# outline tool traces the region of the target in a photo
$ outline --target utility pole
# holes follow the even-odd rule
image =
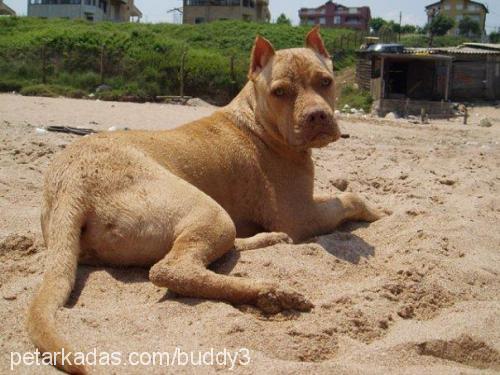
[[[400,11],[399,24],[399,43],[401,40],[401,35],[402,19],[402,11]]]

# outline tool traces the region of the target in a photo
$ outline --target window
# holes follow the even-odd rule
[[[341,17],[339,16],[335,16],[334,19],[334,24],[341,24]]]
[[[463,10],[463,4],[464,3],[460,2],[456,4],[456,9],[459,10]]]
[[[200,24],[205,22],[205,18],[203,17],[196,17],[195,20],[195,24]]]
[[[446,4],[445,6],[444,4],[444,9],[447,10],[451,10],[451,8],[450,4]]]
[[[358,8],[349,8],[349,14],[357,14],[358,12]]]
[[[326,18],[324,17],[320,17],[319,21],[320,20],[319,24],[320,23],[321,25],[325,25],[326,23]]]
[[[308,19],[307,21],[307,25],[315,25],[315,20],[313,19]]]
[[[456,18],[457,23],[461,21],[463,19],[463,15],[457,15]]]

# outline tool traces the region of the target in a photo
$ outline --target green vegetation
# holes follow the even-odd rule
[[[500,43],[500,32],[491,32],[489,36],[491,44],[492,43]]]
[[[481,29],[479,23],[468,16],[466,16],[459,22],[458,26],[460,35],[465,36],[476,36],[480,35],[481,31]]]
[[[429,42],[429,46],[434,46],[433,41],[436,36],[443,36],[451,29],[455,26],[455,21],[451,18],[440,14],[432,19],[432,21],[426,25],[426,30],[429,32],[430,36]]]
[[[178,95],[180,91],[180,74],[182,57],[185,52],[184,87],[186,95],[197,96],[218,104],[227,103],[246,81],[250,51],[255,35],[259,33],[269,39],[277,49],[302,46],[309,27],[229,21],[224,21],[198,25],[92,23],[59,19],[49,20],[10,17],[0,19],[0,91],[20,91],[25,94],[54,96],[61,95],[77,95],[93,93],[100,84],[110,85],[112,89],[95,95],[104,99],[119,99],[127,96],[136,100],[147,100],[157,95]],[[334,42],[342,35],[352,35],[353,31],[324,29],[322,33],[328,50],[333,51]],[[354,54],[354,46],[337,57],[337,66],[341,68],[343,57],[351,65]]]
[[[465,37],[461,36],[453,36],[446,35],[442,36],[434,37],[432,43],[433,47],[442,47],[457,46],[463,43],[470,41],[470,38]],[[409,34],[407,35],[402,35],[400,43],[407,47],[426,47],[429,45],[430,39],[427,35],[419,34]]]
[[[343,88],[337,103],[337,108],[342,111],[346,105],[357,110],[362,109],[367,113],[371,112],[371,108],[373,101],[372,97],[369,92],[362,90],[358,88],[353,85],[348,85]]]
[[[291,25],[291,20],[283,13],[282,12],[278,18],[277,17],[276,24],[278,24]]]
[[[406,25],[401,25],[391,20],[389,21],[379,17],[370,19],[369,26],[373,31],[375,33],[386,33],[388,32],[406,34],[412,34],[423,31],[421,30],[423,29],[417,26],[408,24]]]

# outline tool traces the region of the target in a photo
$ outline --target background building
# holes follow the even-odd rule
[[[0,16],[3,15],[15,16],[16,15],[15,11],[8,6],[2,1],[4,0],[0,0]]]
[[[349,7],[328,1],[327,3],[317,8],[301,8],[299,11],[299,17],[302,25],[320,25],[326,27],[349,28],[360,30],[369,30],[369,22],[371,19],[371,13],[370,8],[366,6],[358,7]]]
[[[46,18],[52,18],[85,19],[91,21],[109,21],[120,22],[139,21],[142,16],[141,12],[135,5],[133,0],[28,0],[28,16]]]
[[[183,24],[196,24],[218,20],[226,20],[230,19],[263,22],[270,22],[269,0],[183,0]]]
[[[450,17],[455,20],[455,27],[449,31],[449,35],[458,35],[459,31],[458,26],[459,22],[466,16],[479,23],[481,31],[481,35],[485,35],[485,30],[486,16],[489,11],[485,5],[479,2],[470,0],[442,0],[426,6],[426,10],[428,17],[428,22],[432,21],[434,17],[440,14]]]

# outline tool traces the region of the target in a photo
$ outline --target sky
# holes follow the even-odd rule
[[[373,17],[378,17],[399,21],[399,13],[402,12],[403,16],[403,24],[407,23],[418,25],[424,25],[426,21],[426,16],[424,7],[430,3],[435,2],[432,0],[340,0],[335,2],[348,6],[370,6]],[[143,22],[173,22],[174,20],[172,13],[167,13],[168,10],[182,5],[182,0],[135,0],[136,5],[140,8],[144,15]],[[273,19],[277,18],[283,12],[290,18],[294,24],[298,24],[298,10],[302,7],[316,7],[322,5],[327,0],[270,0],[270,6]],[[500,28],[500,0],[488,0],[483,2],[488,5],[490,12],[487,18],[487,33],[491,32]],[[4,2],[13,8],[20,15],[25,15],[27,12],[27,0],[4,0]]]

